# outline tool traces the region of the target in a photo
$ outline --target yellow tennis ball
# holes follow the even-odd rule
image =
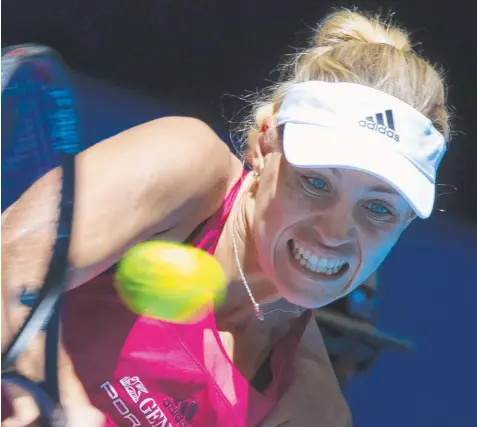
[[[129,309],[141,315],[177,323],[196,321],[205,315],[207,308],[214,304],[220,303],[224,299],[227,282],[226,275],[218,261],[211,255],[202,250],[184,244],[162,241],[149,241],[137,245],[128,251],[119,263],[117,268],[115,284],[118,292],[123,301]]]

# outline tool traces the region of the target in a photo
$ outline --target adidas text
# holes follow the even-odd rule
[[[378,124],[372,121],[360,120],[359,122],[359,126],[378,132],[391,138],[398,142],[400,139],[398,134],[393,130],[383,125]]]
[[[179,427],[187,427],[191,423],[194,416],[197,410],[198,406],[196,402],[184,400],[172,399],[165,398],[163,401],[163,405],[167,408],[168,412],[174,417],[174,420]]]

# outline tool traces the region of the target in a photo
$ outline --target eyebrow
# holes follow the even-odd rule
[[[378,186],[374,186],[367,188],[368,193],[369,192],[377,192],[394,195],[400,195],[395,190],[389,187],[380,185],[376,185]],[[335,168],[331,168],[332,173],[340,179],[342,175],[339,169]]]
[[[393,189],[389,187],[383,186],[373,186],[369,188],[368,187],[367,191],[372,192],[379,192],[394,195],[399,195],[399,193]]]
[[[367,192],[383,193],[385,194],[398,195],[399,197],[399,193],[392,188],[387,186],[381,185],[375,185],[377,186],[372,186],[366,189]],[[337,177],[341,179],[342,175],[341,171],[337,168],[330,168],[331,172]],[[308,170],[312,173],[316,171],[312,169],[311,169]]]

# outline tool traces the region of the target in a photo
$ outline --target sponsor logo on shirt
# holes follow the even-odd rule
[[[128,422],[131,427],[147,426],[158,427],[187,427],[191,426],[192,421],[197,412],[199,405],[194,400],[184,399],[179,399],[172,397],[165,397],[159,405],[152,396],[151,398],[148,390],[137,376],[131,377],[127,376],[118,381],[133,402],[126,402],[120,396],[114,385],[110,381],[106,381],[100,387],[110,399],[114,407],[124,420]],[[144,420],[139,420],[137,416],[137,408],[144,416]]]
[[[136,375],[135,377],[125,377],[120,380],[120,384],[124,387],[126,391],[133,401],[134,403],[138,403],[140,397],[142,393],[147,394],[148,391]]]

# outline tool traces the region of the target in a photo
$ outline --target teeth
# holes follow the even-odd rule
[[[329,267],[328,263],[332,261],[325,258],[320,258],[318,266],[321,268],[329,268]]]
[[[330,275],[336,274],[346,263],[346,261],[342,261],[319,256],[311,252],[310,250],[302,248],[292,239],[292,248],[295,259],[304,267],[313,272],[323,273]]]

